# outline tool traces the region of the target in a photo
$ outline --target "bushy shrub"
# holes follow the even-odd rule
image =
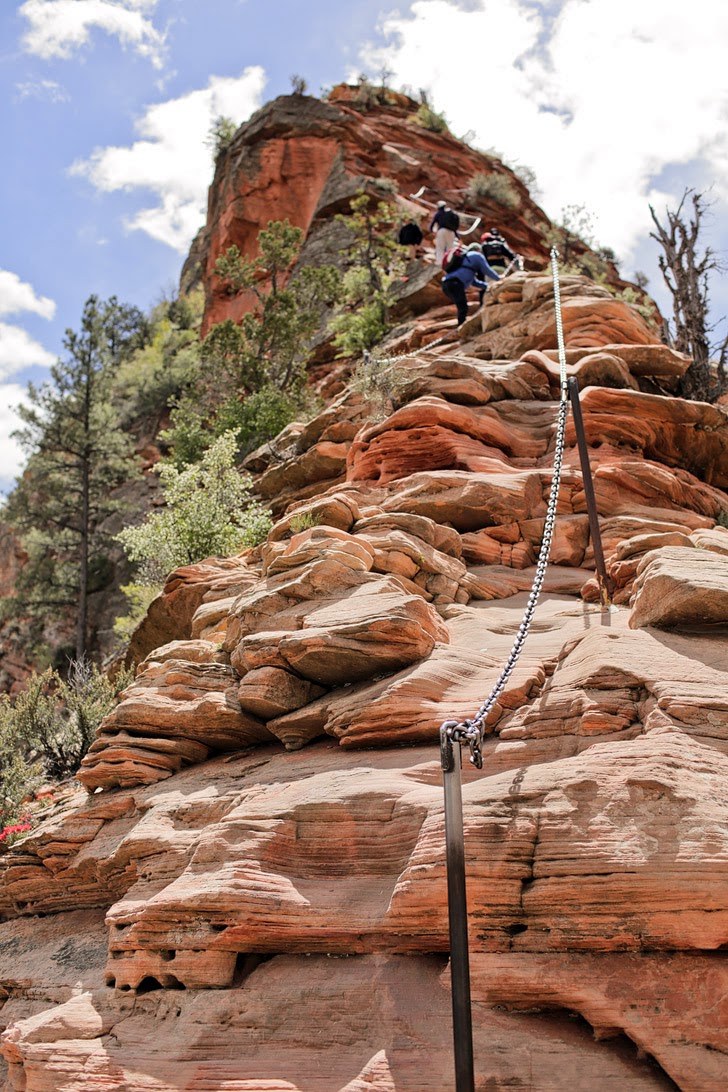
[[[438,133],[445,133],[449,132],[449,126],[443,114],[436,112],[428,103],[422,102],[414,116],[415,122],[427,130]]]
[[[302,413],[303,407],[302,400],[272,386],[268,385],[248,396],[242,404],[239,400],[234,400],[227,406],[223,406],[218,418],[222,425],[234,430],[241,453],[244,455],[276,436]]]
[[[394,179],[382,176],[374,179],[373,182],[374,187],[382,194],[390,196],[396,196],[398,192],[397,184]]]
[[[335,334],[334,343],[342,356],[358,355],[377,346],[389,329],[385,310],[379,299],[360,305],[350,313],[339,315],[332,322],[331,327]],[[345,277],[344,284],[346,289],[348,284]]]
[[[169,459],[179,470],[198,461],[218,436],[231,430],[235,436],[241,457],[278,435],[288,424],[309,414],[309,400],[303,390],[290,393],[268,385],[241,400],[238,396],[230,397],[220,405],[212,418],[200,410],[200,398],[192,391],[179,401],[172,414],[172,427],[160,433],[160,439],[172,449]]]
[[[496,202],[507,208],[514,208],[518,206],[520,200],[518,192],[509,178],[503,174],[493,173],[477,172],[469,181],[466,192],[469,199],[474,202],[480,199],[488,199]]]
[[[367,356],[355,369],[350,382],[352,388],[363,396],[370,406],[372,417],[376,420],[384,418],[401,404],[402,396],[411,378],[407,370],[397,365],[386,365],[372,357]]]
[[[207,143],[211,149],[215,159],[230,146],[234,137],[237,127],[236,123],[229,117],[220,115],[214,119],[209,131]]]
[[[170,462],[179,470],[190,464],[198,462],[216,437],[214,423],[201,411],[193,389],[178,400],[171,414],[171,427],[160,432],[159,437],[160,442],[169,448],[170,452],[166,460]]]
[[[657,309],[650,297],[643,293],[642,295],[629,285],[621,291],[608,285],[610,291],[619,299],[626,303],[635,309],[646,322],[651,325],[657,330],[659,326]]]
[[[240,456],[244,456],[280,433],[289,423],[307,414],[307,401],[302,392],[290,393],[268,385],[242,399],[236,396],[230,397],[218,408],[213,421],[206,420],[192,395],[182,402],[174,414],[174,430],[167,430],[161,435],[166,443],[170,438],[174,444],[172,460],[179,470],[189,463],[198,461],[217,436],[227,432],[234,432]]]
[[[316,513],[310,511],[293,515],[289,524],[289,529],[291,536],[296,534],[319,525],[320,519]]]
[[[117,536],[130,560],[140,564],[137,583],[154,585],[161,583],[169,572],[182,565],[192,564],[209,556],[228,556],[262,541],[272,526],[271,514],[252,495],[252,481],[249,475],[239,473],[235,466],[237,443],[234,432],[229,431],[222,434],[204,453],[199,463],[180,470],[173,464],[160,464],[159,471],[166,507],[150,515],[143,524],[125,529]]]
[[[132,672],[120,672],[113,681],[96,666],[82,660],[71,662],[65,679],[53,669],[31,676],[25,689],[14,700],[5,695],[0,698],[0,820],[4,828],[18,820],[23,810],[23,800],[45,779],[57,780],[75,774],[103,718],[115,704],[119,694],[131,681]]]

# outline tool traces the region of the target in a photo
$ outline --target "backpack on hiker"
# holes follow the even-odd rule
[[[443,228],[457,232],[459,228],[460,220],[458,214],[448,207],[442,212],[441,225]]]
[[[442,268],[445,274],[451,274],[460,268],[466,254],[466,250],[464,246],[460,244],[456,244],[445,252],[442,262]]]
[[[486,233],[481,237],[482,251],[487,260],[496,259],[500,259],[509,260],[510,254],[502,238],[494,236],[489,233]]]
[[[398,242],[403,246],[419,245],[423,239],[423,233],[417,224],[414,221],[410,221],[401,227],[398,237]]]

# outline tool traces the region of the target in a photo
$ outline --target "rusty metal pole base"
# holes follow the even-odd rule
[[[452,1002],[456,1092],[474,1092],[474,1072],[466,888],[461,782],[461,747],[459,742],[454,743],[448,731],[457,722],[446,722],[440,730],[441,759],[445,804],[445,822]]]

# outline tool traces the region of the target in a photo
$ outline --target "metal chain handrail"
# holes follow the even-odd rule
[[[433,349],[447,339],[453,333],[453,329],[449,329],[442,336],[434,341],[405,353],[389,357],[372,356],[368,351],[364,351],[363,356],[363,362],[365,366],[376,365],[389,365],[398,363],[405,359],[420,355]]]
[[[536,572],[523,617],[514,642],[504,667],[490,693],[473,718],[462,721],[447,721],[441,726],[453,742],[469,744],[470,760],[477,768],[482,768],[482,745],[485,721],[503,690],[517,663],[528,635],[533,617],[545,578],[555,522],[561,475],[565,436],[565,427],[568,408],[568,391],[558,266],[558,253],[553,247],[550,253],[553,279],[560,380],[560,401],[556,433],[553,474],[544,526],[543,536],[536,567]]]

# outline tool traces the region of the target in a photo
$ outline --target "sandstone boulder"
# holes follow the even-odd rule
[[[262,723],[242,709],[237,692],[237,679],[229,664],[217,662],[213,662],[179,659],[149,660],[116,707],[103,721],[78,774],[79,779],[88,789],[153,782],[170,776],[185,765],[202,761],[213,751],[235,750],[270,738]],[[184,655],[184,642],[177,642],[176,651]]]
[[[489,288],[482,311],[482,333],[476,342],[477,350],[494,358],[503,357],[517,359],[530,350],[550,350],[557,344],[551,278],[545,274],[521,273]],[[571,348],[601,348],[615,344],[649,345],[659,342],[659,337],[631,305],[615,297],[606,289],[582,278],[562,275],[561,284],[563,326],[566,345]]]
[[[154,649],[171,641],[188,639],[192,634],[194,614],[209,595],[213,600],[222,595],[236,594],[256,580],[258,574],[241,558],[211,559],[175,570],[168,577],[163,590],[156,598],[132,636],[126,656],[127,665],[137,664],[148,656]]]
[[[675,546],[653,551],[645,555],[638,567],[634,590],[631,623],[632,627],[653,626],[664,628],[701,627],[728,627],[728,565],[724,556],[714,551]]]

